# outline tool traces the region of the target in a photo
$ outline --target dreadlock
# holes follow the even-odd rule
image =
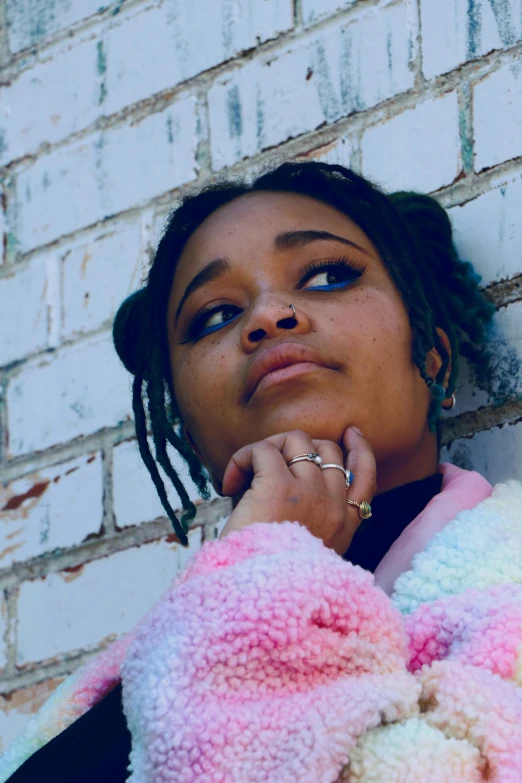
[[[453,394],[457,381],[459,351],[479,363],[486,354],[472,347],[483,340],[495,309],[484,297],[478,287],[481,277],[475,273],[471,264],[460,260],[453,244],[451,224],[447,213],[433,198],[412,192],[400,192],[387,195],[377,186],[345,167],[310,161],[294,163],[286,162],[251,181],[221,181],[185,198],[170,216],[150,269],[145,287],[127,298],[120,307],[114,321],[113,336],[116,349],[125,367],[134,375],[133,404],[136,432],[140,453],[150,473],[163,506],[181,543],[188,545],[187,530],[196,510],[168,455],[167,443],[175,448],[187,464],[190,475],[202,497],[209,499],[208,475],[182,435],[180,414],[175,399],[169,362],[166,316],[169,296],[177,263],[188,239],[203,221],[218,208],[247,193],[266,191],[290,192],[308,196],[332,206],[352,219],[366,234],[375,246],[401,294],[408,312],[413,335],[412,358],[432,393],[427,426],[439,436],[438,425],[442,402]],[[158,464],[172,482],[181,499],[183,514],[179,521],[170,503]],[[426,355],[435,346],[444,360],[434,382],[428,375],[425,368]],[[442,385],[450,359],[434,327],[441,327],[448,334],[451,350],[451,370],[447,390]],[[147,414],[155,453],[154,458],[148,440]]]

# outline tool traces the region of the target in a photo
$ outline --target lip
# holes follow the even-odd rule
[[[330,369],[336,369],[326,362],[316,351],[309,347],[296,342],[286,342],[266,348],[255,357],[248,374],[245,389],[245,397],[247,402],[251,399],[261,382],[270,375],[274,373],[274,381],[290,378],[318,367]],[[293,368],[286,373],[280,372],[286,368]]]

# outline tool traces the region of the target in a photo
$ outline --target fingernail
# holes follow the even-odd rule
[[[353,426],[351,426],[350,429],[354,431],[359,435],[363,437],[361,432],[357,427]]]

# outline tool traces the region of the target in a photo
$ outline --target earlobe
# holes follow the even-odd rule
[[[434,381],[443,363],[443,359],[440,353],[435,346],[428,352],[426,359],[426,370],[429,375]],[[452,354],[450,341],[445,331],[441,327],[436,327],[436,331],[440,341],[441,342],[449,357],[449,361],[442,384],[445,389],[447,388],[451,372],[452,362]]]

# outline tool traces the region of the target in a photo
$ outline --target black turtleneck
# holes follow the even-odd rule
[[[362,521],[354,536],[348,551],[343,558],[373,573],[384,556],[403,531],[424,508],[431,499],[441,491],[442,473],[436,473],[426,478],[398,487],[376,496],[372,502],[372,517]]]
[[[8,783],[32,783],[36,780],[51,780],[56,783],[122,783],[126,780],[131,740],[123,712],[121,685],[118,685],[100,702],[32,756],[9,779]],[[424,479],[391,490],[375,497],[372,502],[372,517],[363,521],[357,531],[344,559],[373,572],[392,544],[406,527],[441,489],[442,475],[438,473]]]

